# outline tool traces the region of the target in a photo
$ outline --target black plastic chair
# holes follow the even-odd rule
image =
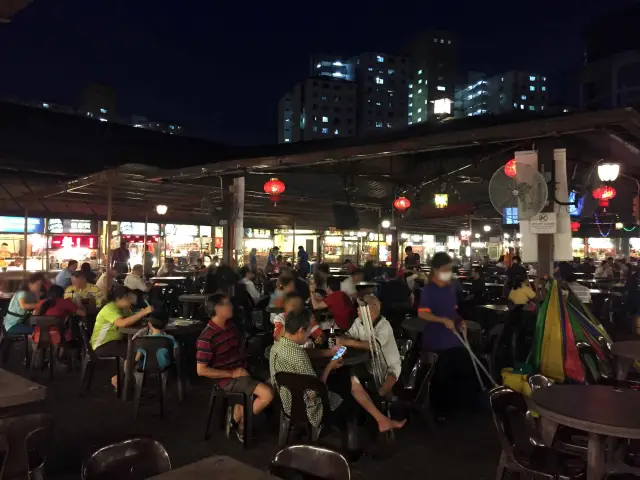
[[[327,415],[330,410],[327,387],[321,380],[314,376],[298,374],[287,372],[279,372],[275,374],[275,379],[279,389],[286,388],[291,394],[292,405],[290,414],[287,414],[281,407],[278,445],[281,447],[285,446],[293,434],[301,430],[305,432],[309,441],[317,441],[320,432],[319,428],[313,426],[309,421],[306,408],[305,397],[305,392],[314,392],[321,399],[323,410],[323,418],[327,418]]]
[[[503,479],[507,473],[516,473],[537,478],[545,478],[551,480],[570,480],[583,478],[585,471],[586,464],[580,457],[562,453],[548,447],[533,445],[530,440],[531,432],[526,420],[527,405],[522,395],[506,387],[497,387],[490,392],[490,403],[502,450],[496,476],[497,479]]]
[[[99,449],[88,457],[83,463],[81,471],[81,480],[136,480],[149,478],[172,470],[169,456],[164,446],[155,440],[148,438],[134,438],[106,446]]]
[[[220,418],[219,424],[224,428],[224,424],[227,410],[237,405],[243,405],[244,409],[244,448],[249,449],[252,435],[253,413],[253,395],[246,395],[243,393],[234,393],[226,392],[217,386],[217,384],[213,386],[210,397],[204,437],[205,441],[210,438],[210,426],[212,418],[214,414],[214,410],[218,410]]]
[[[327,448],[310,445],[291,445],[278,452],[272,461],[270,467],[270,473],[285,480],[293,479],[334,480],[351,480],[351,471],[348,461],[341,453]]]
[[[134,406],[134,420],[137,419],[139,407],[142,391],[147,374],[157,376],[158,382],[158,388],[160,403],[160,417],[164,418],[164,405],[166,394],[166,387],[169,370],[176,362],[174,356],[174,342],[169,338],[162,336],[143,336],[133,339],[133,349],[136,353],[140,350],[145,351],[144,358],[137,362],[136,369],[134,373],[135,383]],[[162,367],[158,364],[157,354],[160,349],[166,349],[168,353],[169,365]]]
[[[98,357],[95,353],[91,345],[87,326],[84,321],[79,323],[79,328],[82,345],[82,365],[80,383],[80,396],[84,395],[90,388],[94,372],[95,364],[101,360],[115,360],[116,366],[116,371],[118,395],[122,390],[122,370],[121,365],[122,359],[119,357]]]
[[[35,478],[43,474],[46,457],[47,449],[51,444],[51,437],[53,421],[51,416],[47,414],[32,414],[0,419],[0,437],[5,437],[5,442],[8,447],[4,463],[4,470],[2,478],[12,479]]]
[[[29,324],[33,327],[40,327],[39,341],[34,343],[30,365],[29,376],[32,379],[34,368],[37,364],[38,357],[41,351],[44,354],[48,353],[49,371],[49,378],[53,380],[54,370],[56,360],[53,345],[51,341],[49,330],[49,326],[55,326],[59,329],[61,338],[64,335],[63,326],[65,319],[51,316],[38,316],[32,315],[29,319]]]
[[[29,339],[29,334],[9,334],[6,330],[3,323],[0,322],[1,333],[0,342],[0,364],[4,365],[8,361],[11,348],[16,341],[23,341],[24,345],[25,364],[28,368],[30,364]]]

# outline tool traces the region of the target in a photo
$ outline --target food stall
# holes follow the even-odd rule
[[[591,237],[589,238],[572,238],[572,242],[573,256],[583,258],[588,255],[591,259],[601,260],[610,257],[616,257],[617,253],[617,247],[619,247],[620,239],[601,237]]]
[[[213,257],[217,256],[222,259],[223,253],[223,227],[214,227],[214,237],[211,236],[212,226],[206,226],[200,225],[200,235],[199,235],[201,255],[204,261],[204,265],[208,267]]]
[[[244,228],[243,253],[244,264],[249,265],[249,255],[252,249],[256,249],[257,268],[264,268],[270,251],[275,246],[272,229],[262,229]]]
[[[165,240],[164,251],[166,258],[174,258],[178,267],[185,267],[191,265],[195,265],[201,253],[199,226],[195,225],[165,224],[164,229],[164,236]]]
[[[317,256],[318,239],[319,231],[295,229],[295,234],[293,229],[274,229],[274,242],[280,249],[282,254],[297,261],[298,246],[303,246],[308,254],[310,260]]]
[[[26,250],[26,269],[30,271],[43,271],[46,267],[45,255],[46,245],[46,239],[44,234],[45,218],[27,218],[27,242],[25,246],[25,217],[0,216],[0,268],[4,271],[20,271],[24,269],[25,248]]]
[[[330,230],[324,232],[324,243],[323,262],[332,265],[342,265],[346,259],[350,259],[354,263],[359,261],[361,244],[358,232],[354,231],[348,232],[349,231]]]
[[[98,268],[99,238],[97,234],[97,222],[91,220],[50,218],[47,223],[48,270],[58,270],[66,267],[69,261],[73,259],[81,263],[88,262],[93,270]]]
[[[126,241],[130,254],[129,263],[131,267],[138,264],[142,265],[144,256],[145,222],[119,222],[119,236],[112,238],[111,248],[114,249],[119,247],[122,240]],[[147,244],[153,256],[153,268],[160,267],[161,247],[160,224],[156,223],[147,223]]]

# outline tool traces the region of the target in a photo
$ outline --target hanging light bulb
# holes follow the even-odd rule
[[[620,164],[616,163],[607,162],[598,165],[598,175],[601,181],[606,182],[611,182],[615,181],[618,177],[620,172]]]
[[[381,227],[385,229],[387,229],[391,226],[391,222],[388,220],[383,220],[381,223]]]
[[[156,206],[156,211],[159,215],[163,215],[167,213],[168,209],[168,208],[166,205],[160,204]]]
[[[448,205],[448,194],[435,194],[434,197],[434,203],[436,208],[441,209],[446,208]]]
[[[484,231],[486,232],[490,232],[491,230],[491,226],[487,225],[486,224],[483,228]]]
[[[504,172],[507,176],[511,178],[515,177],[517,173],[516,166],[516,162],[515,158],[510,160],[505,164],[504,168]]]

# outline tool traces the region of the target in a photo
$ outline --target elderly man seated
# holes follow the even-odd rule
[[[146,292],[149,290],[149,286],[143,278],[143,266],[139,264],[133,266],[132,271],[125,278],[124,282],[124,286],[128,288],[133,291],[138,290],[142,292]]]
[[[70,299],[80,307],[85,307],[90,312],[101,307],[105,302],[105,292],[95,285],[88,283],[84,274],[82,271],[74,271],[71,277],[71,285],[65,289],[64,298]]]
[[[391,325],[381,314],[381,305],[379,299],[372,295],[368,295],[363,299],[369,308],[375,339],[378,345],[381,356],[384,377],[378,391],[381,396],[389,395],[393,386],[397,381],[401,372],[401,360]],[[358,317],[345,335],[337,339],[338,344],[357,349],[370,350],[371,346],[368,331],[362,318]],[[355,391],[354,396],[364,394],[358,390],[363,389],[358,378],[363,376],[368,377],[373,373],[371,362],[367,366],[368,372],[356,370],[352,380],[352,386]]]

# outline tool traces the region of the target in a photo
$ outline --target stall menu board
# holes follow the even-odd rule
[[[244,228],[244,234],[246,238],[256,238],[271,239],[273,236],[271,230],[265,229],[260,229]]]
[[[24,217],[0,216],[0,233],[24,233],[25,225],[25,221]],[[44,218],[33,218],[29,217],[27,221],[27,233],[37,233],[41,234],[44,233]]]
[[[49,248],[53,250],[65,248],[79,248],[96,249],[98,245],[98,237],[95,235],[53,235],[49,237]]]
[[[145,231],[145,222],[120,222],[120,233],[124,235],[144,235]],[[159,235],[160,231],[160,226],[156,223],[147,223],[147,235]]]
[[[195,225],[187,225],[169,224],[165,224],[165,236],[176,235],[198,237],[199,235],[198,231],[199,227]]]
[[[93,233],[93,223],[91,220],[71,219],[65,219],[53,218],[49,219],[47,229],[49,233]]]

